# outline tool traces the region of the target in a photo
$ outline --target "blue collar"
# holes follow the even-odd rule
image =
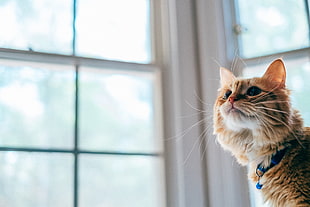
[[[256,174],[259,178],[257,183],[256,186],[257,189],[262,189],[263,185],[261,184],[260,183],[260,179],[265,173],[266,172],[273,167],[280,163],[280,162],[284,156],[286,151],[286,148],[276,152],[276,154],[272,156],[270,165],[267,167],[266,168],[262,167],[262,163],[259,164],[256,169]]]

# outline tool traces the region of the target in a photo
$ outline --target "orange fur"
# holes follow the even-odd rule
[[[276,207],[301,207],[310,206],[310,128],[304,128],[302,119],[298,112],[291,107],[289,96],[290,92],[285,86],[286,73],[283,61],[277,58],[270,66],[262,77],[258,78],[245,79],[237,78],[227,69],[221,68],[221,87],[214,108],[214,132],[217,136],[217,139],[223,148],[232,152],[240,164],[250,166],[248,175],[251,180],[257,182],[256,168],[259,163],[265,167],[270,166],[271,158],[280,149],[287,148],[286,152],[280,163],[267,171],[260,180],[263,185],[262,193],[265,200]]]

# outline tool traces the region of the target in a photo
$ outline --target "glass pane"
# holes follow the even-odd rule
[[[79,181],[80,185],[79,204],[80,207],[101,207],[105,206],[114,207],[126,206],[135,207],[157,207],[164,206],[163,197],[165,193],[163,188],[162,165],[162,161],[160,158],[152,157],[141,157],[135,156],[131,157],[117,156],[108,156],[82,155],[80,162],[80,177]]]
[[[94,150],[123,151],[135,151],[144,152],[159,151],[161,139],[155,135],[154,116],[154,74],[150,73],[119,73],[116,71],[112,71],[89,69],[83,68],[80,73],[80,125],[79,129],[80,141],[80,145],[81,149]]]
[[[0,152],[0,161],[1,165],[0,170],[0,206],[7,207],[56,207],[73,206],[73,157],[66,154],[55,154],[12,152]]]
[[[0,70],[0,146],[40,147],[47,147],[72,148],[73,144],[74,122],[74,82],[75,74],[73,68],[64,68],[61,66],[51,65],[35,66],[28,63],[18,65],[1,63]]]
[[[0,26],[1,30],[0,35],[0,47],[47,52],[52,53],[59,53],[72,54],[72,30],[73,14],[72,10],[73,6],[72,0],[1,0],[0,3]]]
[[[310,96],[307,94],[310,94],[310,83],[309,79],[310,75],[310,61],[309,57],[302,57],[304,58],[288,59],[290,60],[284,59],[286,67],[287,73],[287,88],[291,90],[291,98],[293,106],[295,109],[299,110],[304,120],[304,126],[310,126],[310,113],[309,109],[310,103]],[[246,77],[261,77],[264,73],[268,66],[268,63],[264,64],[259,64],[245,68],[243,71],[243,75]],[[250,181],[249,183],[251,195],[251,201],[254,207],[270,207],[266,204],[263,204],[263,200],[261,197],[261,192],[257,191],[254,184]]]
[[[306,11],[305,2],[304,0],[289,0],[285,1],[279,0],[265,0],[257,1],[239,0],[237,1],[240,23],[246,30],[240,34],[240,49],[242,57],[253,57],[302,48],[309,46],[309,28]]]
[[[78,55],[116,60],[147,63],[151,61],[151,48],[150,25],[150,5],[149,0],[79,0],[77,7],[77,21],[76,25],[77,31],[77,41],[76,50]]]

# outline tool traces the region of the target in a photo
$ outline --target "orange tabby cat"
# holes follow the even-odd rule
[[[289,90],[285,87],[286,72],[284,64],[281,59],[277,59],[270,65],[265,73],[262,77],[258,78],[245,79],[237,78],[228,70],[224,68],[220,68],[221,80],[221,87],[214,108],[214,132],[217,136],[217,139],[224,149],[231,151],[241,165],[245,165],[249,164],[249,179],[253,180],[256,184],[257,189],[261,191],[265,200],[273,206],[280,207],[303,207],[310,206],[310,128],[303,127],[303,121],[298,112],[291,107],[289,96]]]

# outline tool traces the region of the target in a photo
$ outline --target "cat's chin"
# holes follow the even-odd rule
[[[248,115],[244,112],[242,110],[239,106],[235,105],[233,107],[230,103],[226,103],[221,106],[220,111],[224,121],[225,126],[229,129],[236,132],[239,132],[243,130],[251,130],[254,132],[258,130],[259,126],[259,124],[255,118]]]
[[[237,132],[239,132],[245,130],[251,130],[252,132],[256,132],[259,128],[260,127],[259,124],[255,118],[255,117],[246,116],[243,112],[238,109],[230,109],[227,113],[222,115],[224,119],[223,118],[225,126],[232,131]]]
[[[254,132],[255,132],[259,129],[259,125],[257,124],[256,120],[242,117],[242,116],[237,117],[239,118],[232,118],[231,116],[226,118],[225,117],[224,122],[225,126],[232,131],[239,132],[245,130],[250,130]]]

